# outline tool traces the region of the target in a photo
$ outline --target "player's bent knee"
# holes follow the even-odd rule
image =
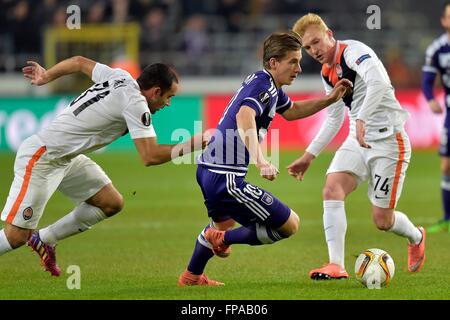
[[[378,229],[382,231],[386,231],[390,229],[391,229],[392,225],[390,222],[382,221],[376,221],[375,224],[377,228]]]
[[[279,230],[286,238],[289,237],[297,232],[299,227],[299,218],[297,214],[293,211],[291,209],[291,214],[286,222]]]
[[[394,223],[394,209],[386,208],[381,208],[374,206],[373,211],[373,221],[377,228],[378,229],[384,231],[391,229]]]
[[[345,196],[345,194],[341,188],[337,186],[331,185],[325,185],[322,192],[324,201],[325,200],[344,200]]]
[[[236,222],[232,219],[229,219],[224,221],[218,222],[213,222],[215,228],[219,230],[224,231],[229,230],[233,228]]]
[[[101,208],[107,217],[110,217],[118,213],[123,209],[124,205],[124,201],[123,196],[119,193],[117,193],[113,200],[110,201],[107,205],[102,208]]]
[[[378,229],[382,231],[386,231],[392,228],[393,222],[388,216],[382,216],[378,215],[377,217],[376,214],[373,218],[374,223],[377,228]]]

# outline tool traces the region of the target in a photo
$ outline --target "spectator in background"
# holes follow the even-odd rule
[[[144,50],[155,51],[160,51],[167,50],[169,45],[168,43],[169,39],[168,32],[167,34],[168,29],[165,23],[166,19],[166,15],[163,9],[159,7],[154,7],[145,15],[142,27],[141,38],[141,48]]]
[[[105,6],[103,2],[101,1],[96,1],[88,10],[87,23],[97,24],[100,23],[104,22],[105,16]]]
[[[130,1],[128,0],[112,0],[112,22],[115,24],[122,24],[127,22],[128,21],[129,15],[128,16]]]
[[[29,57],[35,57],[40,53],[41,47],[41,39],[39,31],[39,25],[34,16],[31,15],[30,4],[27,0],[23,0],[16,3],[7,14],[9,18],[9,25],[11,32],[13,49],[14,51],[15,66],[24,65]],[[17,66],[15,70],[19,70]]]
[[[389,75],[392,83],[394,87],[401,88],[406,88],[411,86],[412,82],[411,80],[413,76],[403,58],[400,49],[396,47],[388,48],[387,55],[387,60],[386,64],[387,64],[386,68]]]
[[[50,24],[58,8],[58,1],[56,0],[43,0],[42,3],[35,8],[34,12],[36,16],[38,21],[42,23],[41,27],[44,27],[49,24]]]
[[[11,13],[10,28],[13,32],[13,43],[16,53],[33,54],[40,52],[40,35],[37,33],[38,31],[37,25],[35,25],[35,21],[30,13],[30,4],[25,0],[20,1],[12,8]]]
[[[203,58],[208,51],[209,47],[208,48],[209,39],[207,31],[207,23],[205,18],[201,15],[193,15],[187,19],[183,32],[182,39],[183,43],[182,44],[183,51],[185,52],[185,57],[187,65],[191,71],[194,71],[200,69],[205,66],[205,61]]]
[[[62,6],[60,6],[55,10],[52,21],[52,25],[55,27],[63,27],[66,25],[67,15],[66,11],[66,7]]]
[[[228,33],[229,32],[236,33],[241,31],[244,20],[244,10],[242,5],[239,1],[235,0],[220,0],[218,7],[218,13],[225,18]]]

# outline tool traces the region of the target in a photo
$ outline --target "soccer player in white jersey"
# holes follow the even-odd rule
[[[181,145],[158,145],[150,115],[168,105],[178,89],[178,77],[174,69],[164,64],[159,63],[147,66],[137,80],[133,79],[127,71],[115,69],[81,56],[76,56],[61,62],[47,70],[31,60],[23,70],[24,76],[31,79],[31,84],[44,85],[64,75],[82,71],[96,83],[80,95],[47,127],[24,141],[17,152],[14,168],[15,176],[1,218],[5,223],[4,229],[0,230],[0,255],[17,248],[27,243],[38,253],[45,269],[55,276],[59,276],[61,271],[56,262],[55,246],[58,241],[89,229],[95,224],[119,212],[124,207],[123,198],[102,169],[84,154],[98,149],[109,144],[129,131],[131,137],[145,166],[160,164],[170,161],[173,153],[179,155],[202,147],[202,136],[198,135]],[[46,228],[33,232],[37,227],[47,202],[57,189],[76,204],[74,210]]]
[[[350,120],[350,134],[336,153],[328,169],[325,186],[323,190],[323,221],[330,262],[321,268],[314,269],[309,273],[312,280],[348,278],[344,263],[344,248],[347,225],[344,203],[346,197],[364,181],[368,181],[368,196],[372,204],[372,217],[377,229],[391,232],[408,239],[408,271],[413,272],[420,271],[425,259],[425,228],[414,226],[405,214],[395,209],[400,196],[411,153],[410,141],[403,127],[408,115],[395,98],[394,91],[384,66],[372,49],[356,40],[337,41],[320,16],[310,13],[299,19],[293,28],[301,37],[305,51],[313,58],[322,64],[321,75],[326,92],[330,92],[339,79],[346,78],[353,82],[353,94],[346,95],[343,99],[328,107],[326,120],[319,131],[302,156],[288,167],[289,174],[302,181],[306,171],[313,161],[335,136],[342,125],[347,107]]]

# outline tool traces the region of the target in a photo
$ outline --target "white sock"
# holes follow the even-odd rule
[[[51,225],[43,229],[39,230],[40,237],[43,242],[54,246],[58,241],[79,233],[83,232],[91,228],[91,226],[107,218],[107,217],[100,208],[88,204],[83,202],[72,211]]]
[[[422,239],[422,235],[418,228],[414,226],[414,225],[404,213],[398,211],[394,211],[394,223],[392,227],[388,231],[404,237],[408,238],[410,243],[418,244]]]
[[[347,225],[344,201],[334,200],[324,200],[323,205],[324,209],[323,220],[325,235],[327,243],[329,255],[329,262],[337,264],[344,268],[345,266],[344,258],[345,242],[345,237]]]
[[[12,250],[13,250],[6,236],[4,229],[3,229],[1,230],[0,231],[0,256]]]

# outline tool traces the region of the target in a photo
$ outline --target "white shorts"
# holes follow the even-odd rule
[[[84,155],[79,155],[69,160],[50,160],[46,152],[46,147],[42,145],[38,137],[32,136],[23,142],[17,153],[14,166],[14,179],[4,208],[1,215],[1,219],[21,228],[30,229],[36,229],[45,207],[52,194],[58,189],[76,204],[80,203],[90,198],[111,181],[102,169],[93,161]]]
[[[399,132],[392,136],[382,140],[366,142],[373,148],[368,149],[362,148],[354,137],[348,137],[336,153],[326,174],[338,172],[344,172],[351,173],[357,180],[358,184],[368,180],[368,196],[373,205],[383,208],[395,208],[401,193],[406,172],[410,161],[411,153],[411,147],[409,139],[405,132]]]

